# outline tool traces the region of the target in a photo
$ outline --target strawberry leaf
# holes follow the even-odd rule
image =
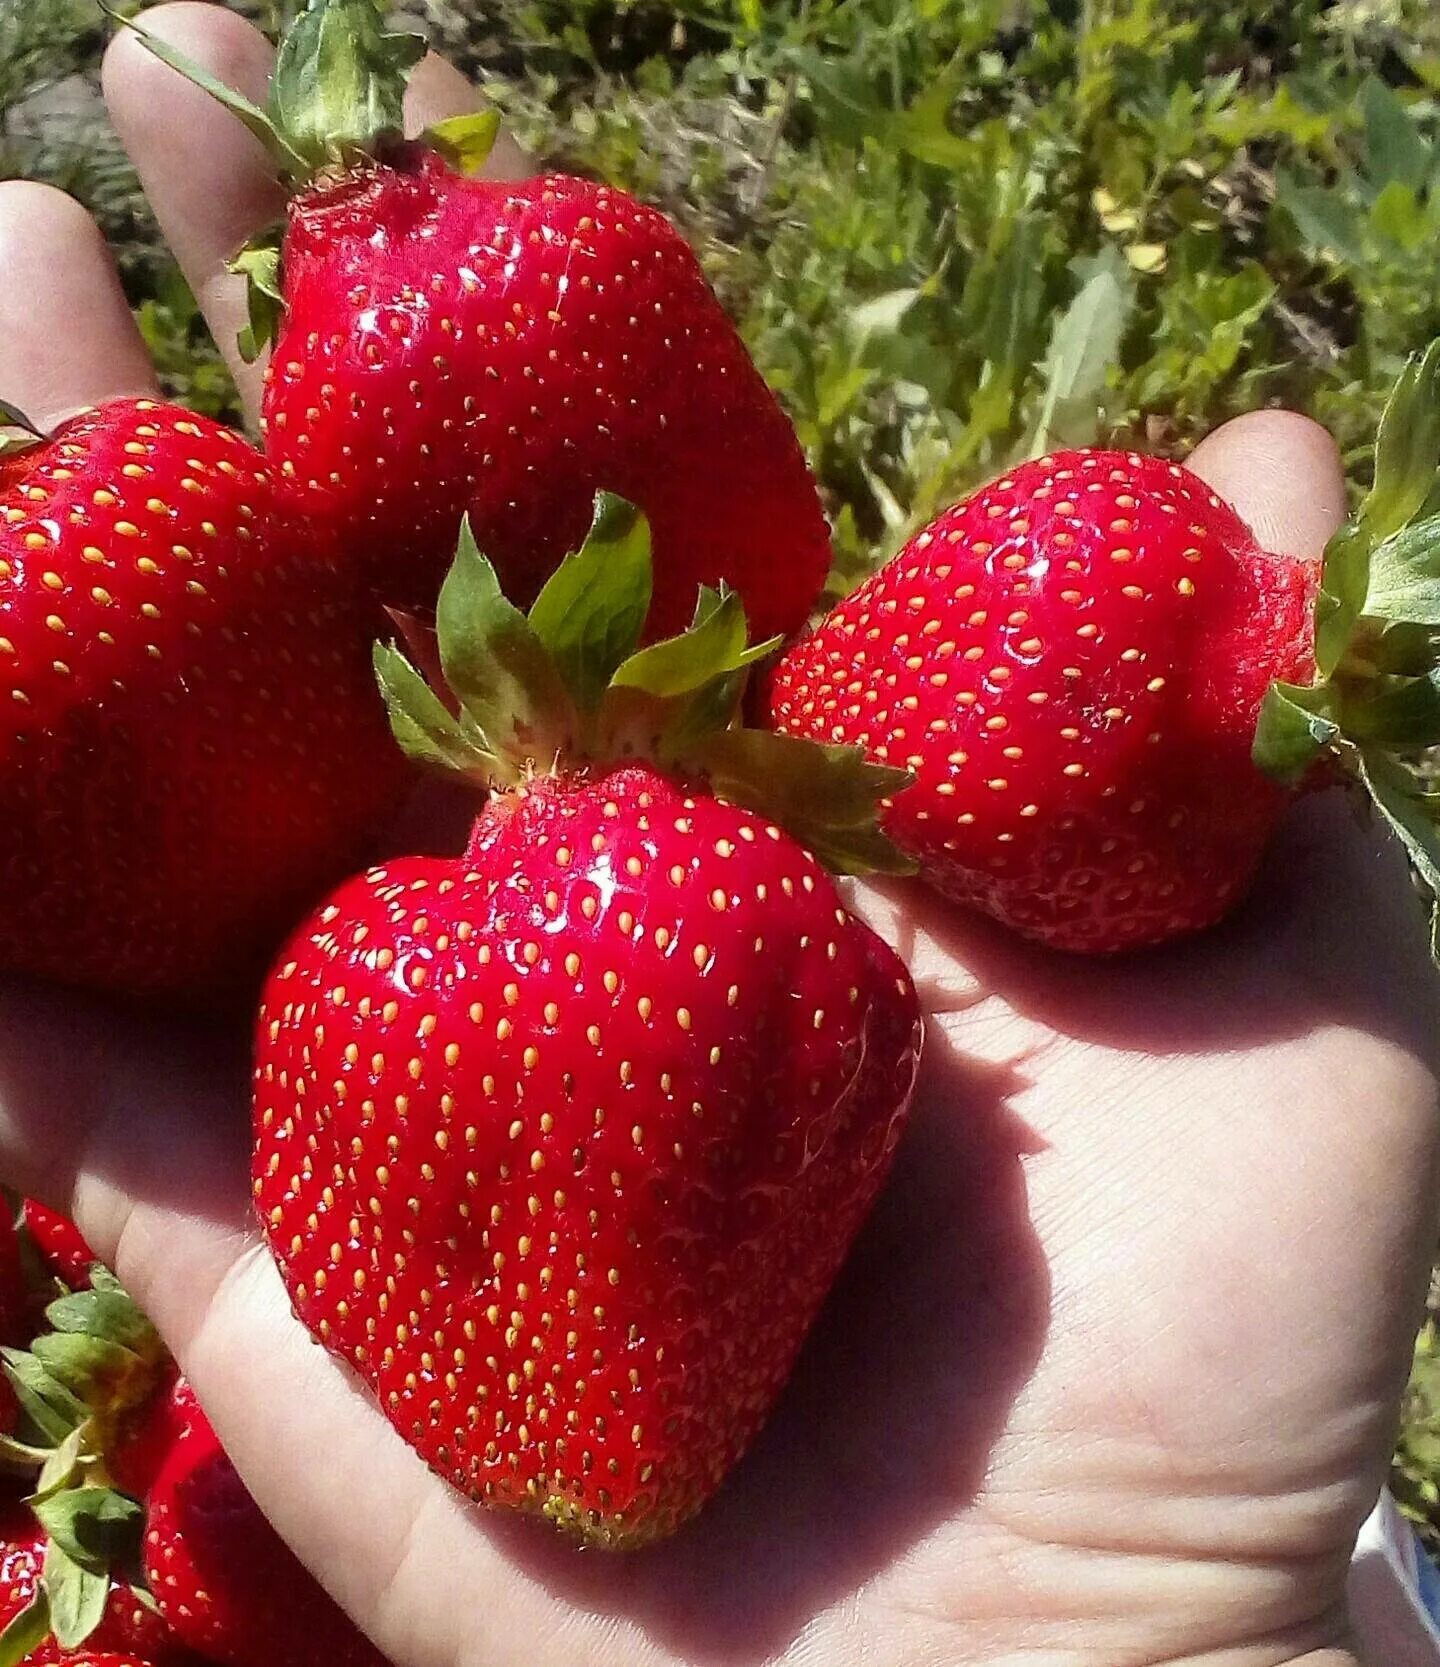
[[[54,1378],[87,1405],[98,1410],[121,1410],[143,1399],[153,1384],[153,1370],[139,1355],[122,1345],[95,1336],[51,1333],[35,1339],[31,1353]]]
[[[697,752],[694,760],[718,795],[773,819],[830,866],[849,873],[913,873],[916,865],[901,854],[877,828],[878,802],[903,790],[913,780],[907,772],[869,764],[859,747],[830,746],[765,731],[734,729],[710,738]]]
[[[32,1504],[68,1487],[76,1475],[85,1445],[92,1432],[92,1423],[88,1421],[70,1432],[62,1443],[50,1453],[41,1469],[32,1500]]]
[[[703,588],[693,623],[686,632],[641,650],[623,662],[612,676],[613,686],[636,688],[664,698],[692,693],[715,679],[742,670],[772,652],[780,643],[779,637],[747,647],[747,628],[743,602],[737,593],[727,590],[716,591]]]
[[[1397,533],[1417,516],[1434,490],[1440,463],[1440,340],[1434,341],[1423,354],[1411,355],[1381,416],[1376,446],[1374,485],[1360,509],[1358,521],[1373,546]]]
[[[52,1540],[68,1558],[88,1570],[106,1573],[114,1565],[135,1560],[144,1520],[144,1505],[113,1488],[84,1487],[63,1490],[32,1504],[35,1516]]]
[[[491,779],[500,766],[497,759],[477,746],[426,681],[395,646],[377,643],[373,652],[374,667],[394,735],[405,753],[419,764]]]
[[[481,172],[493,149],[501,124],[500,113],[492,107],[482,112],[457,116],[432,124],[425,132],[421,140],[439,154],[457,171],[466,176],[475,176]]]
[[[1427,793],[1420,779],[1410,769],[1380,749],[1359,749],[1355,770],[1375,807],[1401,842],[1416,878],[1429,901],[1432,957],[1440,964],[1440,825],[1440,795]]]
[[[1425,675],[1398,681],[1367,699],[1351,699],[1342,704],[1340,723],[1346,738],[1361,744],[1406,751],[1440,744],[1440,669],[1434,669]]]
[[[1253,761],[1262,772],[1281,782],[1296,783],[1340,734],[1339,725],[1328,715],[1329,685],[1309,687],[1278,683],[1270,685],[1262,706],[1252,750]]]
[[[583,711],[594,711],[617,668],[635,654],[650,607],[652,587],[651,541],[648,522],[641,513],[623,499],[604,493],[597,495],[591,529],[580,550],[566,557],[542,590],[528,615],[530,628],[548,650],[573,698]]]
[[[228,263],[228,271],[246,280],[248,323],[238,336],[239,350],[245,364],[253,364],[274,341],[284,314],[284,304],[281,249],[278,244],[269,241],[250,244]]]
[[[110,1583],[108,1573],[89,1568],[73,1558],[52,1540],[47,1547],[42,1576],[42,1588],[47,1601],[52,1633],[63,1648],[76,1649],[96,1630],[105,1613]]]
[[[83,1423],[89,1413],[85,1404],[51,1374],[34,1354],[7,1348],[0,1351],[8,1379],[24,1411],[38,1430],[50,1441],[57,1444],[63,1441],[77,1424]]]
[[[549,761],[556,753],[570,751],[579,719],[555,661],[524,615],[504,597],[496,572],[479,549],[468,519],[463,523],[456,559],[441,589],[437,610],[437,639],[446,680],[491,751],[514,764]]]
[[[425,55],[427,44],[421,35],[386,31],[375,0],[311,0],[307,10],[297,17],[280,45],[271,86],[270,118],[290,149],[303,160],[311,174],[330,163],[347,163],[357,153],[374,156],[388,142],[404,136],[403,96],[410,73]]]
[[[51,1636],[51,1621],[49,1604],[43,1588],[38,1590],[29,1604],[12,1618],[0,1633],[0,1667],[17,1667]]]
[[[1390,622],[1440,626],[1440,518],[1419,521],[1390,536],[1375,549],[1370,560],[1368,590],[1363,609],[1365,617]]]
[[[159,1360],[164,1352],[155,1327],[124,1290],[91,1290],[67,1294],[51,1303],[45,1310],[45,1317],[57,1333],[88,1336],[120,1345],[144,1358]]]

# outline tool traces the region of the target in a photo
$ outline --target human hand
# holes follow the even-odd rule
[[[924,1086],[895,1174],[771,1425],[714,1504],[673,1543],[621,1559],[578,1555],[532,1528],[479,1513],[428,1474],[341,1368],[307,1341],[249,1221],[244,1039],[123,1020],[74,998],[10,990],[0,1006],[0,1174],[75,1210],[83,1228],[162,1327],[253,1492],[303,1558],[400,1667],[820,1663],[1260,1664],[1343,1662],[1342,1580],[1351,1540],[1381,1481],[1432,1235],[1436,1171],[1434,987],[1400,863],[1320,801],[1295,814],[1251,902],[1228,926],[1180,948],[1110,965],[1059,959],[1019,944],[910,885],[855,889],[858,906],[912,959],[931,1022]],[[94,226],[63,197],[16,184],[0,191],[0,390],[43,420],[109,394],[153,392],[150,372]],[[258,150],[237,125],[123,38],[106,66],[110,107],[221,343],[232,342],[244,307],[223,258],[276,209]],[[1273,546],[1316,551],[1342,507],[1334,449],[1309,423],[1272,414],[1222,429],[1192,461]],[[233,85],[261,90],[268,51],[248,25],[215,7],[177,4],[148,19]],[[416,126],[463,107],[469,89],[432,61],[413,100]]]

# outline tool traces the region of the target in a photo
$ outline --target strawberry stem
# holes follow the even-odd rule
[[[1268,691],[1257,728],[1254,753],[1257,766],[1281,782],[1300,783],[1327,756],[1358,784],[1403,845],[1430,905],[1433,951],[1440,962],[1440,796],[1432,791],[1420,768],[1422,751],[1440,744],[1440,344],[1408,360],[1387,403],[1377,436],[1374,485],[1354,517],[1332,539],[1325,554],[1315,633],[1316,678],[1310,686],[1276,683]]]

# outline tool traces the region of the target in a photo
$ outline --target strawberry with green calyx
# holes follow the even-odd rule
[[[31,1493],[0,1534],[0,1667],[20,1660],[70,1661],[77,1650],[133,1652],[162,1667],[191,1659],[170,1631],[140,1581],[143,1505],[114,1485],[106,1455],[126,1423],[151,1401],[171,1369],[154,1329],[108,1270],[96,1263],[90,1289],[59,1298],[46,1309],[47,1329],[27,1351],[3,1350],[5,1376],[21,1407],[17,1433],[0,1440],[0,1462],[12,1473],[30,1478]]]
[[[259,1217],[301,1320],[360,1373],[399,1432],[455,1487],[495,1506],[540,1514],[590,1543],[623,1548],[667,1534],[706,1502],[762,1423],[887,1169],[911,1097],[921,1036],[915,992],[897,956],[845,910],[830,875],[770,818],[741,806],[779,799],[804,809],[805,839],[857,869],[897,866],[873,827],[875,798],[904,781],[840,748],[818,749],[729,727],[751,659],[737,597],[707,594],[686,636],[641,649],[648,585],[644,521],[602,501],[586,546],[558,569],[527,617],[504,600],[494,573],[467,537],[439,600],[438,649],[456,711],[392,649],[377,658],[397,734],[413,757],[472,777],[489,792],[464,857],[395,861],[344,886],[298,930],[268,983],[257,1028],[254,1184]]]
[[[151,400],[120,400],[73,417],[48,438],[16,433],[23,446],[0,460],[0,720],[0,967],[148,1000],[210,1001],[254,976],[294,913],[363,851],[368,830],[402,789],[405,773],[389,763],[368,664],[368,615],[317,534],[280,503],[271,468],[241,437],[205,418]]]
[[[1270,834],[1296,788],[1334,778],[1326,759],[1361,782],[1401,837],[1432,894],[1440,883],[1433,800],[1413,766],[1417,750],[1440,740],[1438,462],[1440,451],[1440,345],[1408,368],[1391,402],[1379,440],[1375,488],[1354,522],[1331,542],[1323,566],[1260,549],[1246,525],[1202,481],[1177,465],[1131,453],[1068,452],[1022,464],[941,516],[782,658],[767,688],[769,721],[781,733],[860,745],[873,760],[907,767],[916,781],[888,805],[884,826],[938,889],[1055,948],[1108,953],[1174,938],[1220,919],[1248,887]]]
[[[493,116],[465,117],[432,130],[417,145],[400,142],[403,81],[423,48],[417,37],[383,33],[372,0],[310,0],[282,45],[266,111],[227,91],[141,26],[150,49],[217,95],[263,140],[292,196],[283,246],[264,240],[238,257],[253,297],[248,352],[274,341],[263,410],[268,455],[303,505],[335,528],[339,545],[386,605],[431,609],[467,510],[512,599],[528,604],[563,554],[582,538],[595,489],[619,491],[645,509],[655,531],[655,636],[682,628],[700,585],[726,582],[742,593],[756,635],[793,634],[816,602],[830,563],[829,533],[798,440],[680,234],[662,215],[610,187],[556,174],[517,183],[472,178],[496,130]]]

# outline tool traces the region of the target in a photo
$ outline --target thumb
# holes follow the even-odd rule
[[[1344,478],[1338,447],[1328,432],[1312,420],[1289,411],[1265,410],[1232,419],[1199,444],[1186,465],[1236,510],[1265,549],[1294,556],[1318,558],[1347,513]]]

